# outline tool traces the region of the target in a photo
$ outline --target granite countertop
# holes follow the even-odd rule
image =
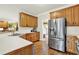
[[[24,39],[19,36],[8,36],[12,34],[10,33],[3,33],[5,34],[0,34],[0,53],[1,55],[4,54],[8,53],[14,50],[16,50],[23,47],[27,46],[32,44],[33,43],[29,41]],[[25,33],[20,33],[23,34]],[[19,32],[18,31],[18,33],[19,33]]]
[[[77,35],[70,35],[66,37],[69,38],[73,38],[73,37],[78,40],[75,41],[76,47],[76,54],[79,54],[79,36]]]

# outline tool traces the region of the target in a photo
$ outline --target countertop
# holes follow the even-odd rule
[[[23,47],[27,46],[32,44],[33,43],[29,41],[24,39],[19,36],[8,36],[12,34],[13,33],[2,33],[4,34],[0,34],[0,54],[2,55],[10,52],[14,50],[16,50]],[[21,33],[21,35],[23,34],[25,33]],[[18,31],[18,33],[19,33],[19,32]]]
[[[78,54],[79,56],[79,35],[70,35],[66,37],[69,38],[69,37],[71,38],[75,37],[74,38],[78,40],[74,40],[76,45],[75,49],[76,47],[76,52],[75,50],[76,54]],[[73,44],[74,44],[74,43],[73,42]]]

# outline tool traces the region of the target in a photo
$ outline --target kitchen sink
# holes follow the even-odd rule
[[[15,33],[10,35],[8,36],[20,36],[22,34],[18,33]]]

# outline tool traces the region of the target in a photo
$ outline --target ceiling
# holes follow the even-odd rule
[[[4,11],[6,9],[15,10],[24,11],[29,13],[35,15],[42,13],[55,8],[59,8],[64,6],[68,4],[10,4],[12,5],[8,4],[2,4],[4,5],[0,5],[0,8],[4,8]]]
[[[25,5],[18,5],[20,6],[20,10],[25,10],[25,11],[35,15],[45,12],[52,9],[62,7],[68,4],[27,4]]]

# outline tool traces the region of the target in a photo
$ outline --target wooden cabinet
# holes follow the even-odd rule
[[[75,53],[77,53],[77,49],[76,45],[77,37],[75,36],[68,36],[67,39],[67,43],[66,41],[67,47],[66,45],[67,50],[66,48],[67,52],[68,52],[77,54]]]
[[[38,23],[37,25],[37,18],[35,17],[30,17],[30,21],[29,26],[32,27],[37,27]]]
[[[23,27],[37,27],[38,23],[37,25],[37,17],[31,15],[21,12],[20,15],[20,26]]]
[[[22,37],[27,40],[34,42],[35,42],[40,40],[40,33],[38,32],[34,32],[32,33],[24,34]]]
[[[50,18],[53,19],[60,18],[61,17],[65,17],[65,9],[61,9],[63,10],[60,10],[53,12],[50,13]]]
[[[67,25],[70,26],[79,26],[79,5],[77,5],[72,7],[66,8],[66,13]]]
[[[75,6],[70,7],[62,9],[63,10],[58,10],[50,13],[50,19],[54,19],[62,17],[66,17],[67,26],[79,26],[79,5],[75,5]]]
[[[39,26],[38,25],[38,20],[37,19],[39,18],[33,17],[34,22],[33,20],[34,26],[35,27]]]
[[[0,28],[8,28],[8,22],[6,21],[0,21]]]
[[[33,45],[32,44],[27,46],[26,46],[13,51],[6,54],[4,55],[33,55],[33,48],[32,47]]]
[[[24,26],[26,26],[25,21],[26,23],[26,17],[25,19],[26,15],[25,14],[21,14],[20,12],[20,26],[26,27]]]
[[[75,26],[79,26],[79,5],[73,7],[73,11],[74,23]]]
[[[73,8],[71,6],[70,8],[66,8],[65,13],[66,11],[65,15],[66,13],[66,17],[67,25],[70,26],[74,24],[74,20],[73,13]]]

